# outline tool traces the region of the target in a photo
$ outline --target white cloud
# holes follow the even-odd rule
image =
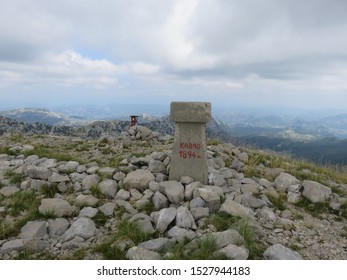
[[[62,91],[66,88],[73,88],[77,94],[86,88],[95,89],[96,97],[100,89],[111,92],[126,88],[140,99],[144,92],[157,92],[161,90],[172,98],[183,92],[202,97],[219,96],[236,93],[240,96],[254,96],[254,92],[259,92],[258,96],[265,93],[277,97],[288,92],[310,95],[319,94],[329,96],[346,90],[347,40],[347,2],[343,0],[309,0],[298,3],[288,0],[247,1],[239,0],[181,0],[177,1],[137,0],[122,1],[108,0],[43,1],[39,0],[3,0],[0,12],[0,94],[15,93],[21,88],[42,89],[57,88]]]

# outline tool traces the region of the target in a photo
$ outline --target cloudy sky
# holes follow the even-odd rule
[[[173,1],[149,0],[0,0],[0,107],[26,106],[31,105],[44,106],[48,105],[130,103],[151,104],[165,103],[175,100],[209,101],[227,106],[291,106],[311,108],[347,108],[347,0],[178,0]]]

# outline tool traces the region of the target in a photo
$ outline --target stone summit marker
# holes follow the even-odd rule
[[[183,176],[189,176],[195,180],[193,181],[199,181],[203,184],[207,184],[208,180],[207,154],[206,137],[206,124],[211,118],[211,103],[207,102],[172,102],[170,110],[170,120],[176,122],[175,134],[174,139],[174,144],[172,152],[169,180],[179,180]]]

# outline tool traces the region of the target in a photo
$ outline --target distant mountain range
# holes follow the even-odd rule
[[[284,152],[300,158],[304,158],[321,163],[347,164],[347,126],[347,114],[332,115],[305,119],[301,117],[268,114],[259,115],[248,113],[233,113],[222,111],[218,111],[207,125],[207,134],[209,138],[249,145],[263,149],[269,149],[279,152]],[[24,134],[38,134],[71,135],[92,138],[96,138],[109,135],[114,136],[119,135],[125,127],[129,125],[129,117],[135,110],[128,114],[124,111],[118,111],[118,119],[109,119],[112,111],[107,111],[104,119],[95,119],[96,115],[103,115],[97,107],[91,114],[78,108],[68,116],[45,109],[26,108],[0,112],[0,136],[6,133],[17,132]],[[175,124],[169,120],[168,115],[153,115],[149,113],[139,113],[139,124],[147,126],[152,130],[167,134],[174,134]]]

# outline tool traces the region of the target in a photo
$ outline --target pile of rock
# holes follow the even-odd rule
[[[44,218],[28,221],[20,230],[19,234],[0,241],[0,258],[7,259],[14,258],[26,248],[35,253],[45,250],[57,257],[66,256],[78,248],[90,248],[104,240],[110,232],[105,227],[111,227],[114,232],[120,219],[116,214],[121,210],[123,214],[121,218],[137,224],[141,230],[149,234],[159,233],[160,237],[136,245],[128,240],[121,240],[115,245],[125,252],[128,259],[157,259],[170,257],[170,250],[175,244],[190,241],[186,246],[190,250],[196,248],[199,241],[210,238],[214,239],[217,247],[216,254],[223,254],[230,259],[249,259],[249,251],[241,234],[235,229],[219,231],[209,224],[208,218],[214,213],[245,217],[263,235],[259,241],[268,247],[263,254],[263,259],[285,259],[320,258],[315,253],[319,249],[309,250],[313,245],[309,245],[302,233],[314,235],[317,225],[329,226],[332,230],[343,227],[343,222],[331,220],[321,222],[304,213],[301,221],[294,220],[294,216],[302,215],[294,206],[303,196],[313,203],[322,202],[330,203],[331,208],[338,211],[347,199],[331,192],[331,188],[312,181],[301,181],[282,170],[266,170],[276,175],[274,182],[261,178],[246,178],[243,172],[246,167],[249,156],[247,152],[230,144],[208,147],[209,185],[203,185],[187,176],[182,177],[179,181],[168,181],[171,151],[155,152],[144,157],[126,156],[119,167],[101,167],[95,162],[81,164],[75,161],[59,162],[55,159],[41,158],[35,155],[25,157],[21,155],[17,157],[5,154],[0,155],[0,164],[1,202],[0,213],[1,221],[5,226],[16,221],[16,217],[11,216],[11,208],[7,201],[17,193],[26,192],[34,192],[40,200],[38,210]],[[323,258],[347,259],[346,240],[340,236],[337,229],[327,240],[330,251]],[[160,136],[138,125],[124,132],[123,136],[135,140],[146,140]],[[268,196],[279,197],[281,193],[286,195],[287,202],[293,207],[282,211],[274,208]],[[109,219],[105,226],[97,226],[93,220],[98,214]],[[14,184],[8,174],[9,169],[12,174],[22,176],[22,181]],[[311,231],[304,225],[308,218],[316,224]],[[291,244],[301,248],[303,253],[299,254],[290,249]],[[50,188],[56,191],[53,197],[44,196]],[[142,210],[152,204],[153,210],[148,214]],[[333,244],[333,240],[339,244]]]

